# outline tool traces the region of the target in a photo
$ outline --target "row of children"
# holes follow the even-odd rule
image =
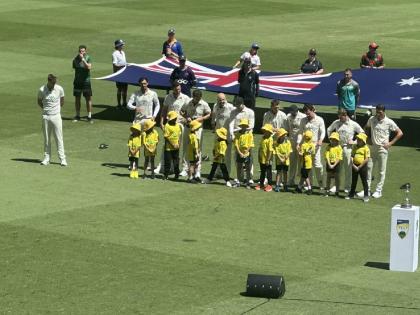
[[[188,176],[188,182],[197,182],[208,183],[212,181],[218,168],[220,168],[227,187],[238,187],[244,182],[247,189],[251,189],[252,150],[255,146],[253,133],[249,128],[249,119],[241,119],[239,123],[239,129],[235,134],[233,144],[236,154],[236,161],[237,181],[232,185],[225,162],[225,158],[227,147],[227,129],[222,127],[215,130],[216,140],[213,149],[213,163],[207,179],[194,178],[201,153],[200,149],[199,138],[196,133],[201,127],[201,122],[194,120],[190,122],[187,153],[187,158],[189,163]],[[288,137],[288,133],[283,127],[274,132],[272,124],[265,124],[261,129],[263,134],[258,151],[258,160],[260,167],[260,180],[254,189],[269,192],[273,190],[272,182],[272,161],[275,161],[276,176],[274,192],[288,191],[287,177],[291,154],[294,149]],[[128,142],[131,171],[130,178],[138,178],[138,160],[141,146],[144,146],[145,161],[144,166],[144,177],[150,162],[151,170],[151,177],[154,178],[154,165],[159,139],[158,133],[154,129],[155,121],[150,119],[145,121],[142,132],[139,124],[131,125],[131,135]],[[175,179],[179,179],[179,151],[183,129],[177,121],[178,115],[175,111],[170,111],[167,115],[167,122],[164,127],[164,179],[168,179],[169,174],[172,166],[175,175]],[[370,155],[369,149],[366,144],[367,134],[359,133],[352,151],[352,183],[350,193],[346,198],[354,197],[358,178],[360,176],[363,184],[365,196],[364,201],[368,202],[367,165]],[[316,148],[312,140],[313,134],[311,130],[305,130],[302,143],[297,147],[301,164],[301,179],[296,189],[296,193],[303,193],[304,187],[307,194],[312,194],[311,175]],[[339,136],[338,132],[332,132],[329,138],[330,142],[325,152],[327,175],[326,197],[328,195],[333,179],[336,187],[336,193],[338,197],[340,184],[340,163],[343,158],[343,152],[339,142]]]

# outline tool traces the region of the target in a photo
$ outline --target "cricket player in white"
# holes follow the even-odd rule
[[[230,134],[230,130],[229,126],[231,113],[235,108],[231,103],[227,102],[226,97],[224,93],[218,93],[217,96],[217,101],[214,106],[211,117],[212,127],[214,131],[217,129],[224,127],[228,130],[227,141],[227,148],[225,156],[225,163],[229,174],[231,170],[231,161],[232,141],[232,137]],[[215,174],[220,177],[221,171],[219,167]]]
[[[42,123],[44,139],[44,157],[40,165],[47,165],[50,163],[51,153],[51,132],[52,132],[56,141],[58,153],[61,162],[61,166],[67,166],[67,163],[64,150],[62,127],[61,108],[64,104],[64,89],[56,83],[57,79],[53,74],[48,74],[48,82],[39,89],[38,94],[37,103],[42,109]]]
[[[313,133],[313,141],[316,147],[315,156],[314,158],[315,176],[317,179],[318,185],[321,191],[324,189],[323,184],[323,167],[321,159],[321,148],[326,132],[325,128],[325,124],[323,118],[315,114],[315,107],[311,104],[304,104],[303,111],[307,117],[302,118],[300,125],[297,141],[298,144],[296,149],[299,151],[300,144],[303,138],[303,133],[307,130],[311,130]]]

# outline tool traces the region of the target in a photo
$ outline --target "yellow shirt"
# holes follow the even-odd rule
[[[177,123],[175,125],[171,125],[167,122],[164,127],[164,138],[167,140],[165,144],[165,150],[167,151],[171,151],[178,150],[179,148],[179,142],[182,132],[181,124]],[[174,145],[178,145],[178,148],[175,148]]]
[[[142,136],[143,140],[145,155],[146,156],[156,156],[157,146],[159,139],[158,131],[154,130],[149,133],[143,132]]]
[[[187,153],[188,161],[195,161],[196,159],[196,155],[198,154],[199,150],[199,140],[196,134],[192,132],[190,132],[189,138],[188,149]]]
[[[355,144],[352,149],[352,151],[353,163],[357,166],[363,163],[364,160],[370,157],[370,151],[368,146],[366,145],[359,147]]]
[[[128,142],[127,146],[131,149],[134,150],[134,149],[138,149],[137,153],[134,155],[133,156],[129,150],[128,156],[130,157],[134,157],[139,158],[140,156],[140,148],[142,145],[142,141],[141,136],[134,136],[136,137],[130,136]]]
[[[330,145],[329,144],[325,153],[326,160],[330,162],[331,165],[335,164],[338,161],[342,161],[343,159],[343,151],[341,146],[339,145],[333,147]]]
[[[263,137],[261,140],[259,148],[259,163],[264,164],[270,163],[271,157],[268,160],[269,156],[272,156],[273,148],[273,139],[271,136],[267,138]]]
[[[255,146],[254,145],[253,134],[249,131],[243,132],[245,133],[237,132],[235,135],[234,144],[236,149],[238,147],[240,152],[243,154],[247,152],[245,155],[246,157],[250,155],[250,149]]]
[[[214,146],[213,150],[214,158],[214,162],[219,163],[224,163],[224,160],[227,148],[227,144],[225,140],[221,140],[221,141],[216,140]]]
[[[274,143],[274,152],[276,156],[276,165],[281,165],[281,164],[289,166],[290,164],[290,160],[289,155],[293,152],[291,143],[289,139],[287,139],[280,143],[276,141]],[[280,161],[279,156],[284,159],[286,157],[287,157],[285,161],[283,162]]]
[[[311,141],[309,142],[303,142],[300,147],[300,155],[302,155],[303,165],[304,168],[307,169],[312,169],[313,157],[315,154],[315,144]]]

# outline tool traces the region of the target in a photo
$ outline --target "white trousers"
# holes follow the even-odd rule
[[[315,173],[315,176],[317,180],[318,185],[321,189],[323,186],[323,167],[321,157],[321,146],[317,146],[316,144],[316,149],[314,158],[314,162],[313,164],[315,169],[313,170],[316,172],[311,172],[311,177],[312,175],[311,181],[312,186],[314,182],[313,179],[313,173]]]
[[[371,182],[373,173],[379,173],[377,177],[378,179],[376,187],[376,191],[382,191],[385,180],[388,155],[388,150],[387,150],[381,146],[374,145],[370,147],[371,151],[371,158],[368,163],[368,182],[369,190],[371,190]]]
[[[62,119],[60,113],[55,115],[42,115],[42,126],[44,138],[44,159],[50,159],[51,155],[51,133],[53,133],[56,142],[58,153],[60,160],[65,160],[65,156],[63,140],[62,125]]]
[[[345,186],[344,184],[344,189],[350,191],[352,179],[352,159],[351,155],[352,149],[351,145],[345,145],[347,146],[343,146],[343,160],[342,160],[340,168],[341,168],[341,172],[344,173],[344,180]]]
[[[293,150],[290,155],[290,161],[288,179],[288,185],[291,186],[295,185],[295,179],[300,172],[301,165],[301,161],[300,157],[296,148],[296,143],[292,143],[292,150]]]

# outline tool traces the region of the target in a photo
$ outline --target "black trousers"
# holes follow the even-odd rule
[[[223,177],[225,181],[229,181],[230,178],[229,177],[228,171],[226,166],[225,163],[221,163],[213,162],[212,167],[210,173],[207,178],[209,181],[213,180],[214,176],[218,166],[220,166],[220,168],[222,172]]]
[[[164,152],[164,175],[167,176],[169,175],[171,167],[171,163],[173,164],[175,176],[178,177],[180,172],[179,167],[179,149],[177,150],[167,151],[166,149]]]
[[[368,171],[367,162],[362,168],[357,171],[353,169],[352,170],[352,180],[351,189],[349,195],[354,197],[357,185],[359,174],[363,185],[364,192],[364,196],[367,197],[369,196],[369,189],[367,179],[367,177]]]
[[[260,179],[260,187],[263,187],[265,178],[267,177],[268,183],[268,185],[271,185],[272,181],[272,168],[271,164],[261,164],[260,162],[260,172],[261,170]]]

